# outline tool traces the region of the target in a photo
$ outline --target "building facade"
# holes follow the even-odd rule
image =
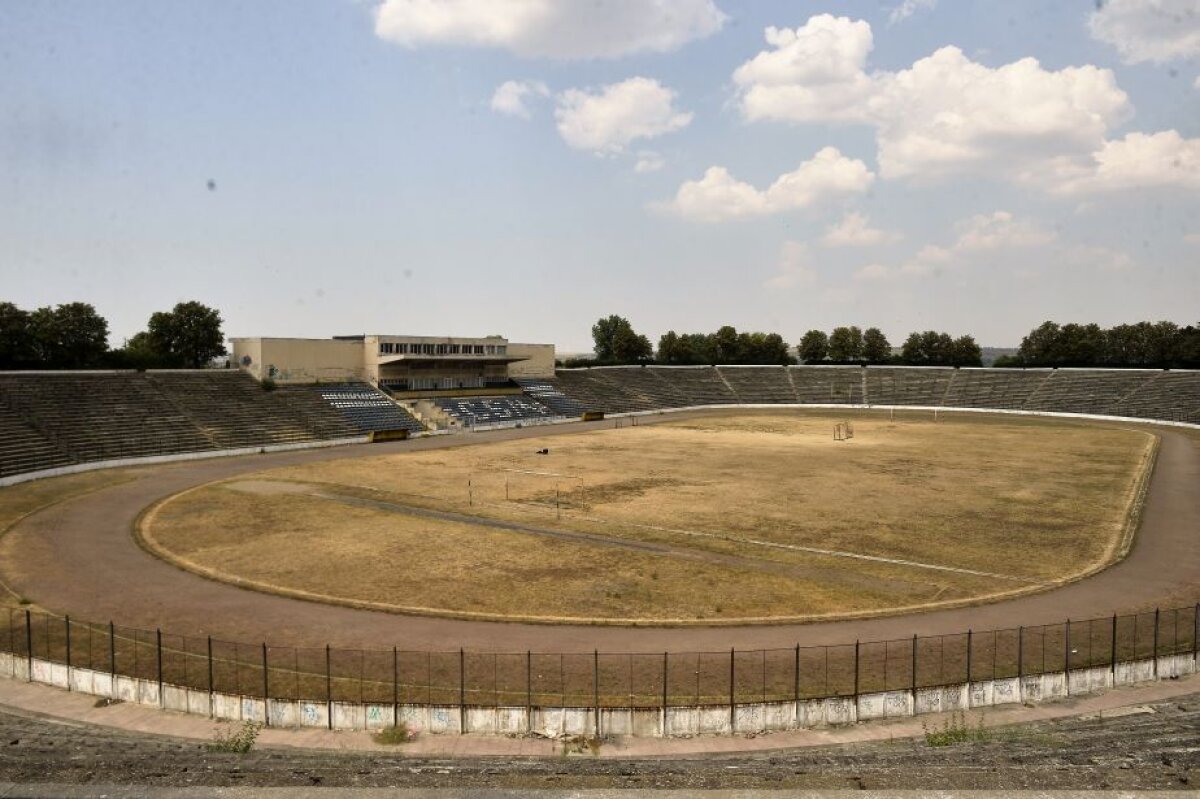
[[[300,383],[364,381],[396,393],[498,389],[511,386],[512,378],[546,378],[554,375],[554,346],[550,344],[518,344],[498,336],[477,338],[388,335],[362,335],[317,339],[255,337],[232,339],[233,363],[259,380],[271,379],[279,383]]]

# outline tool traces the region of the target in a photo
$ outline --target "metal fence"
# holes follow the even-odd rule
[[[473,707],[660,708],[686,706],[715,706],[853,696],[877,692],[926,688],[1095,667],[1115,668],[1123,662],[1154,660],[1177,655],[1197,655],[1200,605],[1048,625],[836,645],[712,652],[609,653],[508,653],[290,647],[230,641],[82,621],[12,608],[0,633],[0,652],[202,691],[270,699]]]

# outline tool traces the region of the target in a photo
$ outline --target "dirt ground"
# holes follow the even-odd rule
[[[1045,419],[943,418],[855,414],[853,440],[834,442],[831,429],[844,415],[798,412],[686,419],[658,424],[282,468],[189,492],[164,504],[148,521],[150,538],[189,568],[306,596],[420,611],[556,619],[721,621],[884,611],[1027,590],[1097,568],[1117,554],[1130,504],[1155,438],[1142,430]]]

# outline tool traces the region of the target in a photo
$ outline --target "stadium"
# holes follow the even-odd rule
[[[400,723],[423,732],[595,737],[762,733],[1073,697],[1196,672],[1199,495],[1200,373],[1185,370],[1019,369],[862,366],[640,366],[555,369],[553,346],[450,337],[362,336],[325,340],[235,339],[230,369],[0,373],[0,577],[8,595],[0,637],[0,674],[115,700],[267,726],[379,729]]]

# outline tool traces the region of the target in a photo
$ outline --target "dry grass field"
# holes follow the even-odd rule
[[[1131,428],[1056,420],[1006,417],[902,415],[786,411],[694,417],[635,427],[486,444],[390,455],[279,469],[187,492],[157,508],[143,526],[148,543],[191,569],[317,598],[420,612],[562,620],[719,622],[880,612],[935,603],[962,602],[1043,586],[1099,568],[1117,555],[1134,491],[1151,458],[1153,436]],[[834,442],[833,423],[848,418],[856,430],[852,441]]]

